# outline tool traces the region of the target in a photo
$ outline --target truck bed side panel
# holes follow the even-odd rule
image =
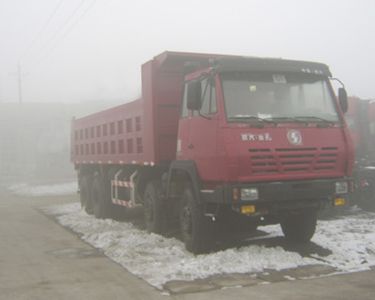
[[[147,161],[144,151],[144,130],[142,104],[142,99],[128,103],[72,121],[72,161],[77,164],[94,163],[110,164],[115,163],[122,164]]]

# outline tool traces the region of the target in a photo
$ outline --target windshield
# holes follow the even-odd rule
[[[305,74],[277,74],[265,73],[261,74],[257,73],[223,73],[222,78],[226,110],[228,120],[259,120],[292,121],[319,121],[338,122],[338,117],[331,94],[326,81],[320,76]]]

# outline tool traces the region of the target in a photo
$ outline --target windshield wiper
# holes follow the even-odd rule
[[[282,121],[286,122],[290,122],[305,123],[307,126],[307,122],[299,119],[300,118],[290,117],[273,117],[268,119],[269,120],[273,120],[274,122],[278,122]]]
[[[319,117],[313,116],[297,116],[293,118],[300,119],[309,120],[317,122],[325,123],[331,125],[333,125],[337,122],[329,120]]]
[[[278,124],[274,121],[270,119],[262,118],[257,116],[251,115],[234,115],[236,116],[231,116],[227,119],[232,120],[244,120],[253,121],[253,120],[265,123],[274,124],[272,125],[276,125]]]

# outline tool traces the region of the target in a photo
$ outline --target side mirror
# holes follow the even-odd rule
[[[348,102],[347,93],[345,89],[346,88],[339,88],[338,91],[338,98],[341,109],[344,112],[342,113],[346,113],[348,110]]]
[[[191,81],[187,86],[187,108],[190,110],[194,110],[199,111],[201,108],[202,104],[201,97],[202,93],[201,82],[199,81]]]

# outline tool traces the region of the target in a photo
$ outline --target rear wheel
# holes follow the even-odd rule
[[[81,207],[85,209],[86,213],[91,214],[93,214],[93,208],[91,196],[91,188],[92,182],[89,176],[88,175],[84,175],[80,180],[80,197]]]
[[[292,242],[307,242],[311,239],[315,232],[317,221],[317,211],[305,211],[294,215],[290,215],[281,222],[281,227],[283,232],[286,239]]]
[[[212,241],[210,233],[211,224],[209,219],[204,216],[204,212],[201,205],[195,200],[194,194],[191,187],[186,187],[183,193],[181,201],[180,210],[180,228],[183,241],[187,250],[195,254],[198,254],[208,252],[212,247]]]
[[[105,218],[110,216],[111,203],[109,201],[109,196],[106,194],[104,184],[100,177],[96,176],[93,181],[92,188],[92,195],[91,195],[93,207],[93,212],[96,218]]]
[[[148,232],[153,232],[159,234],[164,233],[166,228],[166,213],[163,201],[161,189],[161,182],[156,180],[152,180],[146,186],[143,201],[144,199],[144,219],[146,228]]]

